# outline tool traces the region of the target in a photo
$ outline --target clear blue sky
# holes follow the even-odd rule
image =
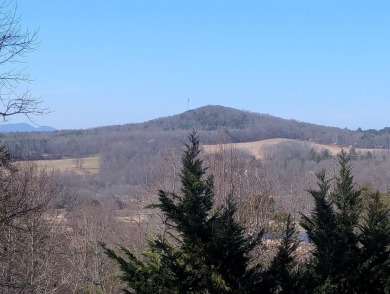
[[[19,1],[19,11],[22,17],[22,25],[31,29],[39,28],[40,48],[26,58],[31,76],[36,80],[28,86],[34,94],[43,98],[53,113],[35,119],[38,124],[61,128],[83,128],[143,121],[186,111],[188,98],[191,109],[210,104],[226,106],[314,123],[355,129],[359,127],[379,129],[390,125],[390,1],[275,0],[261,1],[195,0],[191,1],[175,0],[102,1],[80,0],[55,1],[36,0],[32,1]],[[20,122],[22,118],[14,117],[11,122]]]

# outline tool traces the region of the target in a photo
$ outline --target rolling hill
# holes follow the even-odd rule
[[[261,114],[220,106],[209,105],[171,116],[156,119],[142,123],[137,123],[88,129],[25,133],[3,133],[2,142],[10,152],[19,158],[29,158],[36,159],[93,156],[97,154],[107,154],[111,152],[122,152],[128,157],[140,156],[148,158],[160,150],[178,146],[185,140],[186,134],[195,129],[200,135],[203,144],[254,142],[278,138],[305,141],[310,140],[319,144],[343,146],[353,146],[361,148],[379,148],[390,149],[390,135],[387,128],[380,130],[358,131],[318,125],[275,117],[267,114]]]

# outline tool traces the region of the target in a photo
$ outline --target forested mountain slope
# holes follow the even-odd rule
[[[220,142],[232,143],[239,142],[247,142],[275,138],[283,138],[303,140],[315,139],[319,143],[327,144],[350,145],[366,148],[390,148],[390,135],[386,128],[382,130],[355,131],[333,127],[322,126],[293,120],[288,120],[265,114],[261,114],[220,106],[207,106],[196,109],[187,111],[181,114],[155,119],[147,122],[76,130],[64,130],[45,133],[2,133],[2,142],[10,152],[19,158],[30,158],[34,159],[47,158],[77,157],[98,154],[112,148],[120,142],[126,145],[132,145],[131,150],[147,144],[152,145],[158,141],[159,147],[165,147],[179,144],[185,134],[194,129],[201,135],[202,143],[213,144]],[[147,148],[147,151],[154,151]]]

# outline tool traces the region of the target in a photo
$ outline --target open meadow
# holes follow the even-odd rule
[[[354,147],[349,146],[345,146],[331,145],[322,144],[310,141],[304,141],[292,139],[280,138],[273,138],[275,139],[270,139],[250,142],[236,143],[214,144],[210,145],[203,145],[204,150],[208,153],[216,153],[222,146],[225,148],[232,148],[243,151],[248,152],[252,155],[257,159],[263,159],[265,154],[271,150],[273,146],[280,144],[300,144],[304,147],[314,148],[318,152],[326,149],[330,151],[331,155],[335,155],[339,153],[342,149],[348,152]],[[368,152],[383,151],[383,149],[363,148],[355,148],[355,151],[358,152],[364,153]]]
[[[82,174],[97,174],[99,170],[99,156],[92,156],[94,157],[74,158],[69,158],[54,160],[39,160],[35,161],[38,167],[42,167],[62,171],[67,171],[74,172]]]

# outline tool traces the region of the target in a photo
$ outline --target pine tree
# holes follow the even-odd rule
[[[262,233],[254,239],[245,236],[245,231],[242,225],[235,220],[235,215],[237,206],[233,199],[232,195],[230,194],[219,216],[214,219],[211,224],[212,232],[212,241],[206,253],[210,262],[212,268],[218,269],[218,274],[226,287],[222,292],[218,288],[216,293],[256,293],[263,288],[262,279],[262,269],[259,263],[250,267],[251,257],[251,253],[258,244],[259,239],[262,235]]]
[[[355,233],[357,227],[361,209],[360,206],[360,191],[355,188],[349,162],[350,159],[343,150],[338,156],[340,167],[339,175],[336,178],[336,186],[334,191],[330,194],[330,181],[326,179],[326,175],[324,171],[317,175],[319,190],[309,190],[310,194],[313,196],[315,203],[314,209],[310,217],[302,216],[301,225],[306,230],[309,240],[314,245],[313,258],[308,270],[311,274],[311,278],[313,285],[318,293],[352,293],[358,277],[358,264],[359,248],[358,239]]]
[[[151,207],[159,209],[163,212],[171,229],[167,237],[160,236],[148,242],[149,250],[143,254],[143,258],[138,258],[129,249],[121,248],[126,257],[122,257],[110,249],[104,247],[107,254],[120,265],[122,273],[121,279],[128,284],[127,293],[257,293],[261,287],[261,266],[250,266],[252,248],[258,245],[258,240],[246,236],[243,228],[235,219],[236,206],[231,196],[224,207],[213,207],[214,196],[212,175],[205,178],[206,170],[203,166],[203,161],[198,158],[200,152],[199,139],[194,131],[189,136],[189,143],[185,145],[185,150],[182,157],[181,182],[181,194],[159,190],[158,196],[159,202]]]
[[[349,162],[352,158],[343,151],[338,154],[340,168],[338,177],[336,177],[336,186],[335,190],[330,196],[335,208],[336,224],[336,258],[338,261],[336,269],[336,279],[338,288],[340,292],[347,292],[356,287],[359,277],[359,257],[360,253],[359,242],[356,232],[361,214],[362,210],[361,204],[362,202],[360,189],[355,187],[354,180]]]
[[[390,293],[390,210],[380,201],[380,194],[377,192],[372,194],[368,207],[367,212],[363,219],[363,222],[360,226],[359,239],[362,246],[360,272],[361,279],[359,279],[360,293]]]
[[[284,228],[276,256],[273,259],[269,267],[263,276],[269,293],[302,293],[303,285],[303,278],[296,261],[295,258],[296,251],[299,245],[298,234],[297,228],[290,215],[288,215],[284,223]]]
[[[309,266],[310,280],[313,287],[323,284],[326,280],[335,275],[335,270],[337,262],[336,253],[336,241],[337,237],[336,232],[336,225],[335,214],[332,205],[327,197],[330,187],[330,182],[326,178],[325,170],[317,174],[319,190],[308,190],[314,199],[314,208],[310,216],[310,217],[302,215],[301,226],[306,230],[309,240],[314,246],[312,263]]]
[[[312,259],[307,268],[308,282],[308,292],[323,293],[385,293],[389,290],[390,263],[389,265],[390,227],[389,211],[380,201],[379,193],[373,195],[368,207],[364,209],[360,190],[355,187],[349,163],[350,159],[343,150],[338,156],[340,167],[334,191],[330,193],[330,181],[326,180],[325,171],[317,174],[319,190],[309,190],[314,199],[315,205],[310,216],[302,216],[301,225],[305,229],[314,248]]]

